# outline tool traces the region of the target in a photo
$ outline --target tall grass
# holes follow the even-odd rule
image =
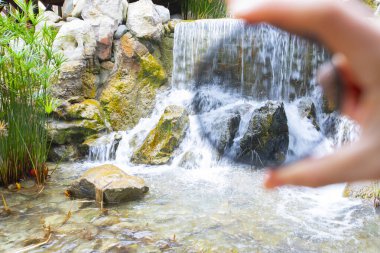
[[[184,18],[185,19],[200,19],[217,18],[221,18],[226,17],[226,13],[227,13],[225,0],[184,0],[182,3],[182,10]]]
[[[34,14],[32,0],[27,3],[23,0],[15,0],[20,9],[12,9],[7,16],[0,16],[0,185],[7,185],[27,176],[35,176],[38,184],[43,183],[47,172],[46,162],[49,145],[46,128],[47,114],[45,109],[51,100],[49,96],[49,86],[57,78],[59,66],[62,62],[62,56],[53,53],[52,46],[56,32],[46,26],[36,33],[34,27],[42,20],[39,15]]]

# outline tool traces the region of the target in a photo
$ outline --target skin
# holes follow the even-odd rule
[[[229,7],[235,17],[243,19],[250,23],[266,22],[288,31],[302,36],[316,38],[334,53],[333,62],[343,77],[345,92],[341,109],[342,113],[356,121],[362,127],[362,133],[360,138],[357,142],[345,147],[326,157],[308,159],[278,170],[269,170],[264,183],[266,188],[273,188],[285,185],[295,185],[317,187],[336,183],[380,179],[380,23],[374,19],[369,17],[371,12],[362,5],[354,1],[314,0],[261,0],[249,1],[247,5],[241,6],[239,0],[229,0]],[[322,86],[326,91],[330,87]]]

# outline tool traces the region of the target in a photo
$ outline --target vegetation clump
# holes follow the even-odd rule
[[[49,87],[57,78],[59,68],[63,60],[62,56],[53,52],[52,47],[56,31],[45,26],[39,32],[35,31],[35,26],[42,21],[41,16],[33,12],[34,7],[31,0],[27,3],[23,0],[15,0],[19,8],[10,10],[7,15],[0,15],[0,147],[0,185],[7,185],[14,182],[27,175],[36,177],[37,183],[42,183],[45,179],[47,168],[45,164],[49,147],[46,126],[48,114],[53,111],[56,101],[49,94]]]
[[[186,0],[182,2],[182,12],[185,20],[186,19],[199,19],[218,18],[222,18],[226,17],[227,13],[227,11],[226,4],[224,0]]]

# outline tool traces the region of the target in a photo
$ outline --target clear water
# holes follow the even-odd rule
[[[235,29],[242,24],[229,21],[208,21],[180,25],[176,31],[174,59],[173,85],[158,95],[155,110],[149,118],[142,119],[134,129],[119,133],[122,137],[115,159],[111,160],[108,155],[111,141],[106,143],[103,148],[94,148],[88,161],[81,163],[61,164],[42,193],[36,197],[30,197],[30,192],[24,190],[16,194],[2,190],[13,213],[9,216],[0,216],[0,251],[8,252],[22,248],[25,240],[43,237],[43,223],[50,222],[53,235],[49,243],[27,252],[193,252],[379,252],[380,218],[369,202],[342,198],[343,185],[335,185],[318,189],[287,187],[268,192],[262,188],[264,172],[246,166],[234,164],[227,160],[219,160],[203,133],[203,129],[199,123],[197,115],[190,115],[190,128],[170,164],[161,166],[143,166],[130,163],[132,153],[158,121],[167,105],[180,105],[190,108],[194,93],[191,82],[191,67],[196,61],[196,57],[189,56],[188,52],[197,53],[202,47],[195,38],[210,42],[204,36],[215,39],[222,34],[227,33],[226,29]],[[143,200],[117,206],[110,207],[107,215],[103,214],[94,203],[85,203],[81,200],[70,201],[64,196],[63,190],[87,169],[106,162],[117,165],[128,173],[144,178],[151,190]],[[289,148],[295,156],[312,147],[318,140],[323,139],[315,151],[315,155],[322,155],[332,151],[336,143],[356,138],[357,131],[352,123],[345,119],[341,120],[338,135],[332,139],[326,138],[313,127],[312,123],[298,114],[297,100],[284,102],[289,123],[290,139]],[[239,132],[243,132],[252,111],[263,102],[228,94],[224,99],[224,107],[239,106],[245,112]],[[190,162],[191,169],[182,166],[182,158],[189,150],[195,154],[196,159]],[[318,102],[319,92],[312,84],[307,95]],[[270,38],[278,38],[278,31],[266,30]],[[70,219],[62,226],[69,209],[72,213]],[[278,41],[265,39],[272,48]],[[321,122],[325,116],[319,109],[318,118]],[[284,94],[270,92],[275,98]],[[211,92],[220,98],[219,90]],[[113,141],[114,132],[107,138]],[[304,71],[300,68],[292,74]],[[290,76],[284,72],[283,79]],[[282,56],[280,51],[275,55]]]

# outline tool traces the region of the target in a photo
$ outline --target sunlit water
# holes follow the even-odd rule
[[[369,202],[342,198],[343,184],[316,189],[297,187],[286,187],[269,192],[262,188],[264,172],[250,167],[235,164],[228,160],[219,159],[204,136],[204,130],[197,115],[190,114],[190,126],[184,140],[175,152],[173,160],[168,165],[156,166],[133,165],[130,161],[133,152],[143,141],[149,132],[156,125],[166,106],[180,105],[190,109],[194,94],[189,73],[179,69],[179,64],[190,65],[197,59],[184,60],[179,51],[185,40],[189,40],[189,33],[197,34],[199,39],[209,34],[202,29],[213,30],[216,37],[223,29],[236,29],[236,24],[223,21],[223,25],[211,23],[181,25],[176,31],[175,68],[173,75],[173,85],[160,93],[154,111],[150,117],[141,119],[137,126],[128,131],[119,133],[122,138],[114,161],[109,155],[111,141],[92,150],[87,162],[60,165],[43,191],[37,197],[28,191],[15,194],[3,191],[12,212],[10,216],[0,216],[0,251],[8,252],[23,248],[26,240],[44,237],[43,224],[50,220],[53,236],[47,244],[27,252],[225,252],[377,252],[380,247],[380,219]],[[150,190],[144,199],[126,204],[108,207],[108,214],[102,214],[94,202],[86,203],[81,200],[70,201],[64,194],[64,189],[88,168],[105,163],[115,164],[130,174],[144,178]],[[291,101],[284,99],[290,137],[289,149],[295,157],[319,144],[313,151],[315,156],[332,152],[335,144],[345,139],[354,140],[357,130],[347,119],[342,120],[336,138],[326,139],[309,121],[298,114],[297,100]],[[223,99],[224,103],[221,108],[240,107],[243,115],[239,132],[243,133],[253,111],[263,102],[229,94],[220,94],[214,90],[213,95]],[[189,151],[194,152],[196,159],[190,162],[191,169],[183,165],[182,157]],[[273,89],[268,93],[278,99],[292,90],[282,86],[279,94]],[[311,88],[306,95],[317,102],[320,93]],[[198,42],[192,46],[187,44],[188,50],[197,51]],[[319,122],[326,116],[317,107]],[[65,218],[70,210],[72,215],[66,223]],[[282,78],[289,79],[289,75],[284,72]],[[275,32],[266,36],[277,38]],[[113,140],[115,133],[111,133],[108,139]],[[303,69],[299,68],[293,76]],[[200,29],[198,33],[193,29]]]

